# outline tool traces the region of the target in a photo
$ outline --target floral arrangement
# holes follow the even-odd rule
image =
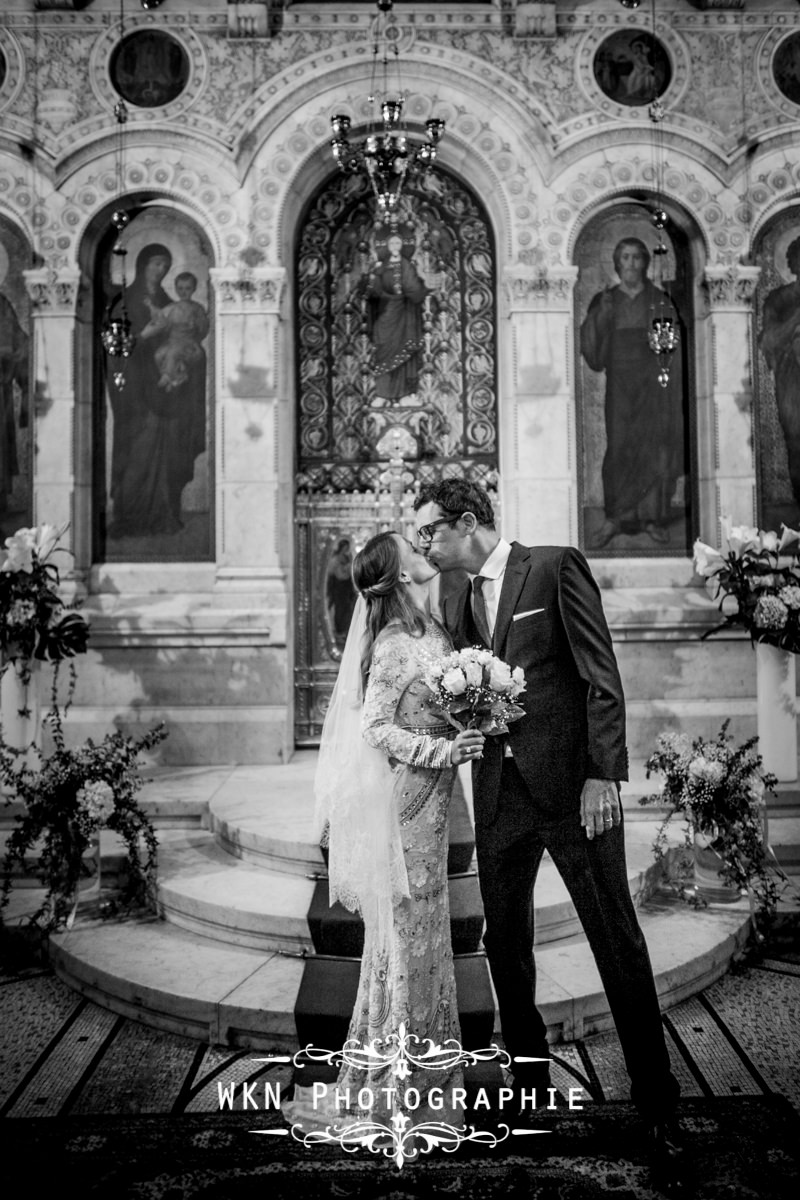
[[[136,802],[136,794],[143,784],[138,765],[138,754],[159,744],[167,735],[162,723],[136,739],[115,732],[96,745],[91,739],[75,749],[66,747],[60,711],[54,706],[44,719],[51,727],[55,750],[47,758],[37,749],[41,765],[36,769],[20,763],[21,754],[0,740],[0,779],[12,788],[25,807],[7,841],[4,863],[0,907],[7,905],[15,862],[24,865],[26,856],[36,845],[39,850],[38,873],[46,888],[45,898],[31,920],[47,932],[72,923],[83,858],[102,826],[120,834],[127,846],[127,878],[120,897],[124,904],[141,904],[151,899],[155,876],[157,840],[152,824]]]
[[[656,772],[664,777],[661,793],[641,798],[640,804],[667,802],[670,809],[660,826],[654,848],[657,860],[665,854],[666,829],[673,816],[680,814],[686,822],[685,845],[692,848],[696,832],[710,837],[710,846],[720,857],[720,874],[724,881],[741,890],[750,890],[760,913],[768,917],[774,913],[780,891],[777,880],[781,874],[777,864],[770,864],[765,835],[765,792],[774,790],[777,779],[764,771],[755,736],[737,747],[729,733],[727,720],[714,740],[699,738],[692,741],[686,734],[666,733],[659,735],[656,749],[645,762],[647,777]]]
[[[79,614],[68,609],[58,594],[59,572],[51,558],[64,531],[47,524],[31,528],[22,528],[5,540],[5,554],[0,565],[0,659],[22,664],[18,669],[23,682],[30,679],[30,662],[34,659],[58,662],[86,651],[89,629],[86,620]]]
[[[524,709],[513,703],[526,689],[524,673],[520,666],[513,669],[486,649],[473,647],[456,651],[432,663],[426,673],[426,683],[436,697],[436,704],[446,718],[458,729],[475,728],[486,734],[494,735],[508,733],[508,722],[524,716]]]
[[[694,547],[694,569],[704,577],[725,618],[722,628],[732,625],[741,625],[749,632],[753,641],[765,642],[796,653],[800,652],[800,533],[783,526],[780,537],[773,531],[761,531],[754,527],[732,525],[727,518],[722,521],[728,547],[725,553],[696,540]]]

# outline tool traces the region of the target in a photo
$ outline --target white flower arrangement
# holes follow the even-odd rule
[[[722,525],[727,544],[727,552],[722,552],[698,540],[694,543],[694,564],[696,572],[704,578],[725,619],[724,626],[741,625],[749,632],[752,640],[769,643],[796,653],[800,652],[800,533],[783,526],[780,536],[775,531],[762,531],[755,527],[733,525],[728,518],[723,518]]]
[[[484,648],[470,647],[450,654],[432,663],[426,673],[426,682],[436,698],[436,706],[451,724],[460,730],[475,728],[486,734],[496,735],[508,733],[508,722],[524,716],[525,710],[514,702],[526,689],[524,671],[519,667],[513,668]]]

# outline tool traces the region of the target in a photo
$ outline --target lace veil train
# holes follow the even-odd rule
[[[315,783],[315,827],[320,834],[328,827],[329,860],[328,865],[330,903],[338,900],[350,910],[359,912],[367,927],[376,930],[378,952],[389,950],[392,936],[392,905],[409,894],[397,807],[393,802],[394,775],[386,755],[363,740],[361,726],[363,695],[361,660],[366,628],[366,601],[359,596],[354,610],[337,678],[323,725]]]

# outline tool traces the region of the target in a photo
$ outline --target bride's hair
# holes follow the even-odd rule
[[[397,622],[408,634],[421,635],[425,629],[425,615],[413,604],[404,588],[400,586],[401,561],[396,536],[392,531],[385,531],[371,538],[354,558],[352,572],[354,584],[367,603],[365,647],[362,658],[362,673],[365,679],[369,670],[374,644],[381,631],[392,622]]]

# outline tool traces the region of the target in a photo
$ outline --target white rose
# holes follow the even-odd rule
[[[459,668],[454,667],[447,671],[442,678],[442,686],[454,696],[462,695],[466,690],[467,682],[463,673]]]
[[[464,673],[468,684],[474,687],[480,687],[483,679],[483,669],[480,663],[475,661],[468,661],[464,666]]]
[[[495,691],[501,693],[506,693],[511,690],[512,684],[511,668],[505,663],[501,661],[495,661],[491,666],[490,670],[489,685]]]
[[[526,683],[524,671],[521,667],[517,666],[512,671],[512,683],[511,694],[514,699],[522,693],[526,689]]]

